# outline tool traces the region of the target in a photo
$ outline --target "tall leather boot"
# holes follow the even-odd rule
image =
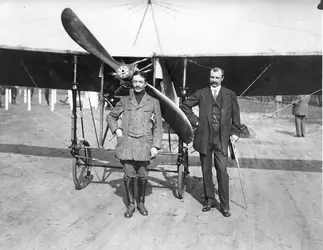
[[[138,197],[137,208],[139,211],[141,215],[146,216],[148,215],[148,211],[145,207],[144,202],[145,204],[145,196],[146,188],[148,180],[147,178],[142,178],[138,177],[137,186],[138,184]]]
[[[135,206],[134,191],[134,178],[124,178],[125,190],[126,190],[127,200],[128,203],[126,212],[124,214],[125,217],[128,218],[132,217],[133,214],[135,210]]]

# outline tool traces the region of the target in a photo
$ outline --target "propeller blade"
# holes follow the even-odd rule
[[[115,70],[119,78],[123,81],[122,79],[129,79],[136,68],[134,64],[123,64],[116,61],[104,48],[87,28],[70,8],[65,8],[62,13],[61,16],[62,23],[66,31],[74,41],[91,54],[95,56],[107,64]],[[165,120],[179,136],[180,139],[185,143],[191,142],[193,135],[193,129],[188,119],[181,109],[167,97],[148,83],[147,88],[151,95],[159,100],[162,108],[165,110],[164,115]],[[122,92],[120,87],[118,91]]]
[[[176,104],[179,105],[179,99],[176,93],[176,91],[168,71],[165,64],[164,63],[160,58],[158,61],[158,62],[161,68],[162,72],[163,79],[163,83],[165,88],[165,95],[172,101]]]
[[[191,142],[193,138],[193,129],[189,120],[182,110],[173,102],[166,96],[158,90],[148,83],[146,86],[146,90],[150,95],[159,100],[161,108],[163,112],[163,117],[168,124],[185,144],[186,142],[187,144]]]
[[[61,19],[63,26],[68,34],[74,41],[91,54],[95,55],[97,57],[104,62],[117,71],[121,64],[114,59],[104,48],[78,17],[70,8],[65,8],[61,15]]]

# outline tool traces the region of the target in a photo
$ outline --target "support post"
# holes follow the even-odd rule
[[[8,95],[8,99],[9,103],[12,103],[12,91],[10,87],[8,90],[9,91]]]
[[[185,58],[183,62],[183,80],[181,94],[180,102],[183,103],[186,97],[186,80],[187,64],[187,59]],[[178,150],[179,154],[182,154],[184,152],[183,149],[183,143],[179,138],[179,143]],[[182,157],[184,157],[183,155]]]
[[[52,98],[54,99],[54,104],[58,103],[57,102],[57,90],[55,89],[53,89],[53,94]]]
[[[103,134],[103,128],[104,122],[103,124],[104,114],[104,103],[105,105],[104,98],[104,91],[103,93],[104,87],[104,64],[102,61],[100,71],[101,72],[100,77],[101,75],[101,87],[100,98],[101,102],[100,109],[100,126],[99,137],[100,147],[103,147],[104,143]]]
[[[157,61],[156,57],[153,57],[153,87],[156,87],[156,59]]]
[[[181,94],[181,102],[182,104],[185,100],[186,96],[186,91],[187,89],[186,85],[186,81],[187,65],[187,59],[185,58],[183,62],[184,63],[183,67],[184,65],[183,74],[183,82]]]
[[[5,110],[8,110],[9,108],[9,90],[7,87],[5,90]]]
[[[40,91],[38,91],[39,97],[38,95],[39,99],[39,104],[41,104],[41,99],[42,101],[41,94],[41,88],[37,89]]]
[[[72,90],[68,90],[68,98],[70,106],[71,112],[73,109],[73,103],[72,98],[73,100],[72,95]]]
[[[54,93],[54,89],[50,90],[52,91],[51,96],[52,97],[50,101],[51,101],[51,111],[54,111],[55,109]]]
[[[28,88],[27,93],[27,103],[28,107],[27,110],[30,111],[31,109],[31,90],[32,89]]]
[[[27,88],[24,88],[24,103],[27,103]]]

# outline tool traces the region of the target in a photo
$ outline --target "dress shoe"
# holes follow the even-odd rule
[[[127,218],[131,218],[133,215],[135,211],[135,204],[130,204],[127,208],[126,212],[124,213],[124,217]]]
[[[216,207],[216,202],[214,201],[212,202],[207,202],[207,204],[202,208],[202,212],[209,212],[211,209],[212,208]]]
[[[231,215],[231,211],[229,210],[221,210],[222,215],[225,217],[230,217]]]
[[[137,204],[137,208],[140,214],[144,216],[148,216],[148,211],[145,206],[144,203],[141,202]]]

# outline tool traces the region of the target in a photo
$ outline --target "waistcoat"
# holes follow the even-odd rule
[[[220,132],[221,111],[222,103],[222,98],[220,94],[219,93],[215,101],[213,97],[212,100],[212,113],[211,124],[212,126],[210,139],[211,139],[212,141],[216,134]]]

